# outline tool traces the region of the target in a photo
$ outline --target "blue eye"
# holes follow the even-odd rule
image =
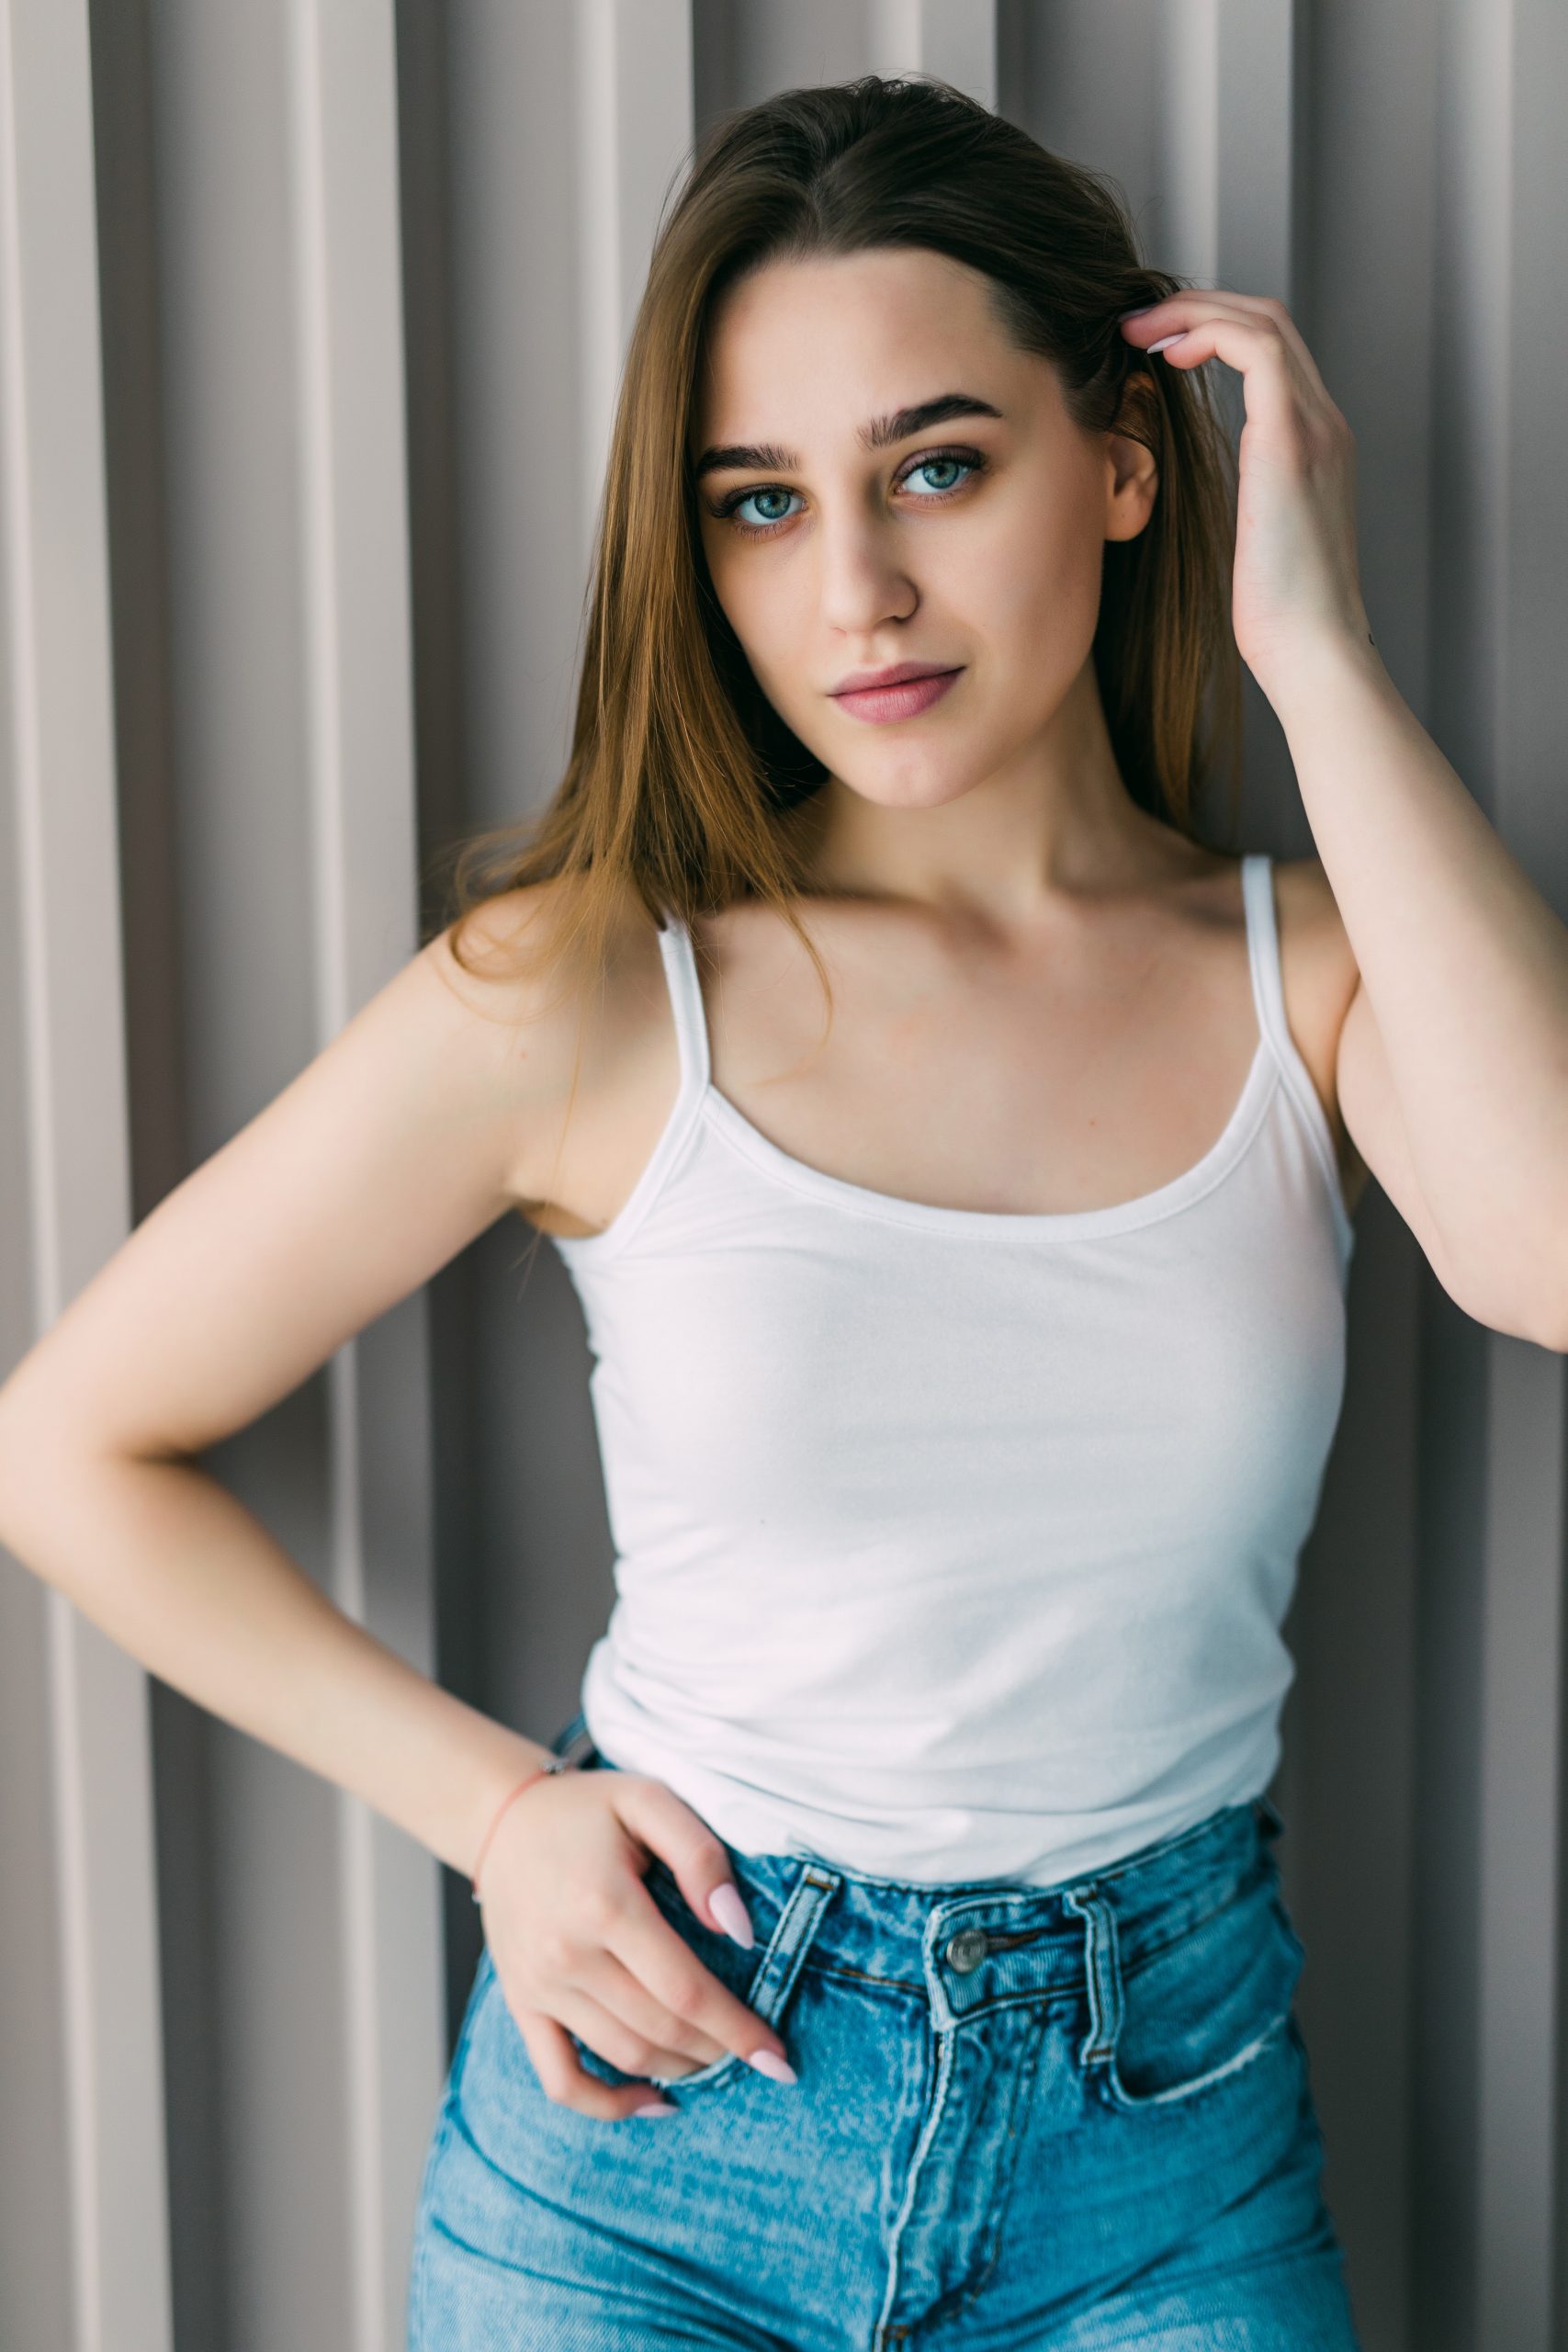
[[[777,486],[770,486],[745,494],[725,510],[730,516],[740,512],[740,508],[764,501],[786,501],[796,494]],[[788,518],[780,511],[761,514],[760,521],[762,526],[770,526]],[[744,527],[758,528],[758,523],[748,523]]]
[[[943,469],[958,469],[957,480],[962,480],[966,467],[966,461],[953,455],[942,454],[922,458],[905,480],[907,484],[912,483],[917,476]],[[956,479],[935,484],[931,494],[941,494],[957,486]]]

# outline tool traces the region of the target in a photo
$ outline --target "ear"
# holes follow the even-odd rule
[[[1126,540],[1136,537],[1146,526],[1158,491],[1159,474],[1152,446],[1158,430],[1158,399],[1148,372],[1138,370],[1128,379],[1115,428],[1104,434],[1106,503],[1104,537],[1109,540]]]

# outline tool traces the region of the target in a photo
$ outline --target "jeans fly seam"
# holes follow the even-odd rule
[[[931,2094],[931,2102],[918,2139],[899,2210],[893,2222],[888,2249],[888,2269],[882,2306],[874,2329],[874,2343],[884,2345],[890,2335],[908,2334],[908,2326],[894,2326],[889,2315],[897,2301],[899,2278],[899,2245],[915,2204],[922,2169],[943,2117],[953,2070],[953,2033],[933,2028],[932,2034],[937,2054],[936,2076]]]

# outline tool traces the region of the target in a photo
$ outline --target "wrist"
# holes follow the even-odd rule
[[[457,1873],[472,1882],[483,1844],[507,1798],[529,1774],[540,1772],[556,1760],[554,1750],[493,1724],[487,1724],[488,1736],[476,1746],[471,1774],[453,1840],[454,1850],[442,1856]]]
[[[572,1769],[564,1757],[547,1752],[545,1764],[527,1767],[500,1797],[482,1833],[468,1876],[473,1902],[479,1904],[484,1899],[480,1872],[490,1868],[491,1853],[506,1822],[517,1803],[536,1786]]]
[[[1309,714],[1325,695],[1387,680],[1387,671],[1369,631],[1362,639],[1345,630],[1297,636],[1288,659],[1252,673],[1282,725],[1299,713]]]

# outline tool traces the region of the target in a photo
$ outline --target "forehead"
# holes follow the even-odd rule
[[[768,262],[728,287],[714,307],[694,390],[692,441],[793,439],[851,434],[863,416],[930,396],[959,381],[1002,405],[1001,392],[1020,399],[1031,376],[1051,374],[1045,364],[1016,350],[1003,331],[984,274],[924,248],[881,248],[858,254]]]

